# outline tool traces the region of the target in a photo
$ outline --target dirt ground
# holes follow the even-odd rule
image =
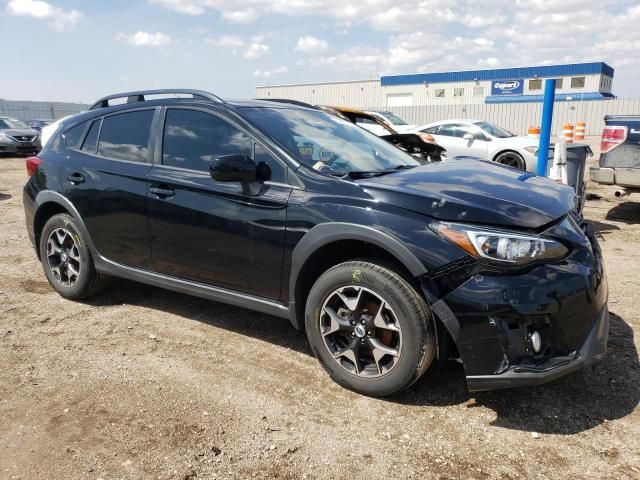
[[[605,257],[610,287],[611,326],[608,357],[599,364],[542,387],[472,394],[466,390],[462,367],[456,362],[434,365],[410,391],[391,399],[379,400],[356,395],[334,384],[314,360],[303,336],[285,320],[120,280],[101,296],[84,303],[63,300],[49,286],[29,242],[24,225],[21,190],[26,178],[23,159],[0,158],[0,479],[182,479],[307,478],[311,479],[448,478],[640,478],[640,368],[637,351],[640,317],[640,194],[615,199],[612,188],[591,187],[585,214],[597,230]]]

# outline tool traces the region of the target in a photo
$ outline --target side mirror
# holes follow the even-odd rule
[[[251,194],[251,184],[256,182],[256,174],[257,168],[253,159],[245,155],[233,154],[214,158],[210,163],[209,169],[211,177],[215,180],[221,182],[241,182],[244,194]]]
[[[467,134],[464,134],[463,139],[467,141],[469,144],[473,143],[474,139],[475,139],[473,134],[469,133],[465,133]]]

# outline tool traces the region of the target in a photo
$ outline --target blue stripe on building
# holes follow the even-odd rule
[[[543,78],[548,78],[581,75],[591,75],[600,74],[613,77],[614,69],[603,62],[588,63],[511,68],[486,70],[415,74],[385,76],[381,77],[380,82],[383,87],[389,86],[406,85],[428,83],[439,83],[479,81],[504,80],[526,78],[526,79],[538,77]]]
[[[592,92],[587,93],[575,93],[555,94],[555,102],[568,101],[586,101],[610,99],[615,99],[614,95],[610,93]],[[517,103],[542,102],[543,98],[543,95],[496,95],[486,97],[485,103]]]

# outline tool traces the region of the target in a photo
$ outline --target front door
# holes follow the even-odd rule
[[[471,156],[486,159],[488,152],[488,146],[486,138],[482,133],[462,124],[444,124],[439,127],[438,132],[434,136],[437,142],[446,148],[446,153],[449,158],[460,156]],[[473,138],[463,138],[468,134]]]
[[[271,156],[261,144],[257,143],[237,125],[232,124],[229,120],[203,110],[176,107],[166,109],[160,164],[155,164],[150,173],[149,216],[153,270],[164,274],[243,292],[271,299],[279,299],[286,218],[286,208],[291,189],[286,183],[286,167]],[[215,182],[209,174],[209,161],[216,157],[231,154],[251,155],[257,163],[265,162],[271,170],[271,181],[263,184],[259,193],[252,195],[244,194],[240,183]]]

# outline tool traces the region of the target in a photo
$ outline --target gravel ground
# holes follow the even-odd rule
[[[616,199],[611,188],[591,187],[585,214],[597,230],[605,257],[610,285],[611,326],[608,357],[599,364],[542,387],[469,394],[459,363],[435,364],[411,390],[392,399],[378,400],[357,395],[334,384],[312,357],[304,336],[293,329],[285,320],[120,280],[101,296],[83,303],[64,300],[50,289],[25,232],[21,190],[26,178],[23,159],[0,158],[0,419],[0,479],[51,479],[354,478],[480,478],[640,478],[640,369],[635,336],[640,330],[640,194]]]

